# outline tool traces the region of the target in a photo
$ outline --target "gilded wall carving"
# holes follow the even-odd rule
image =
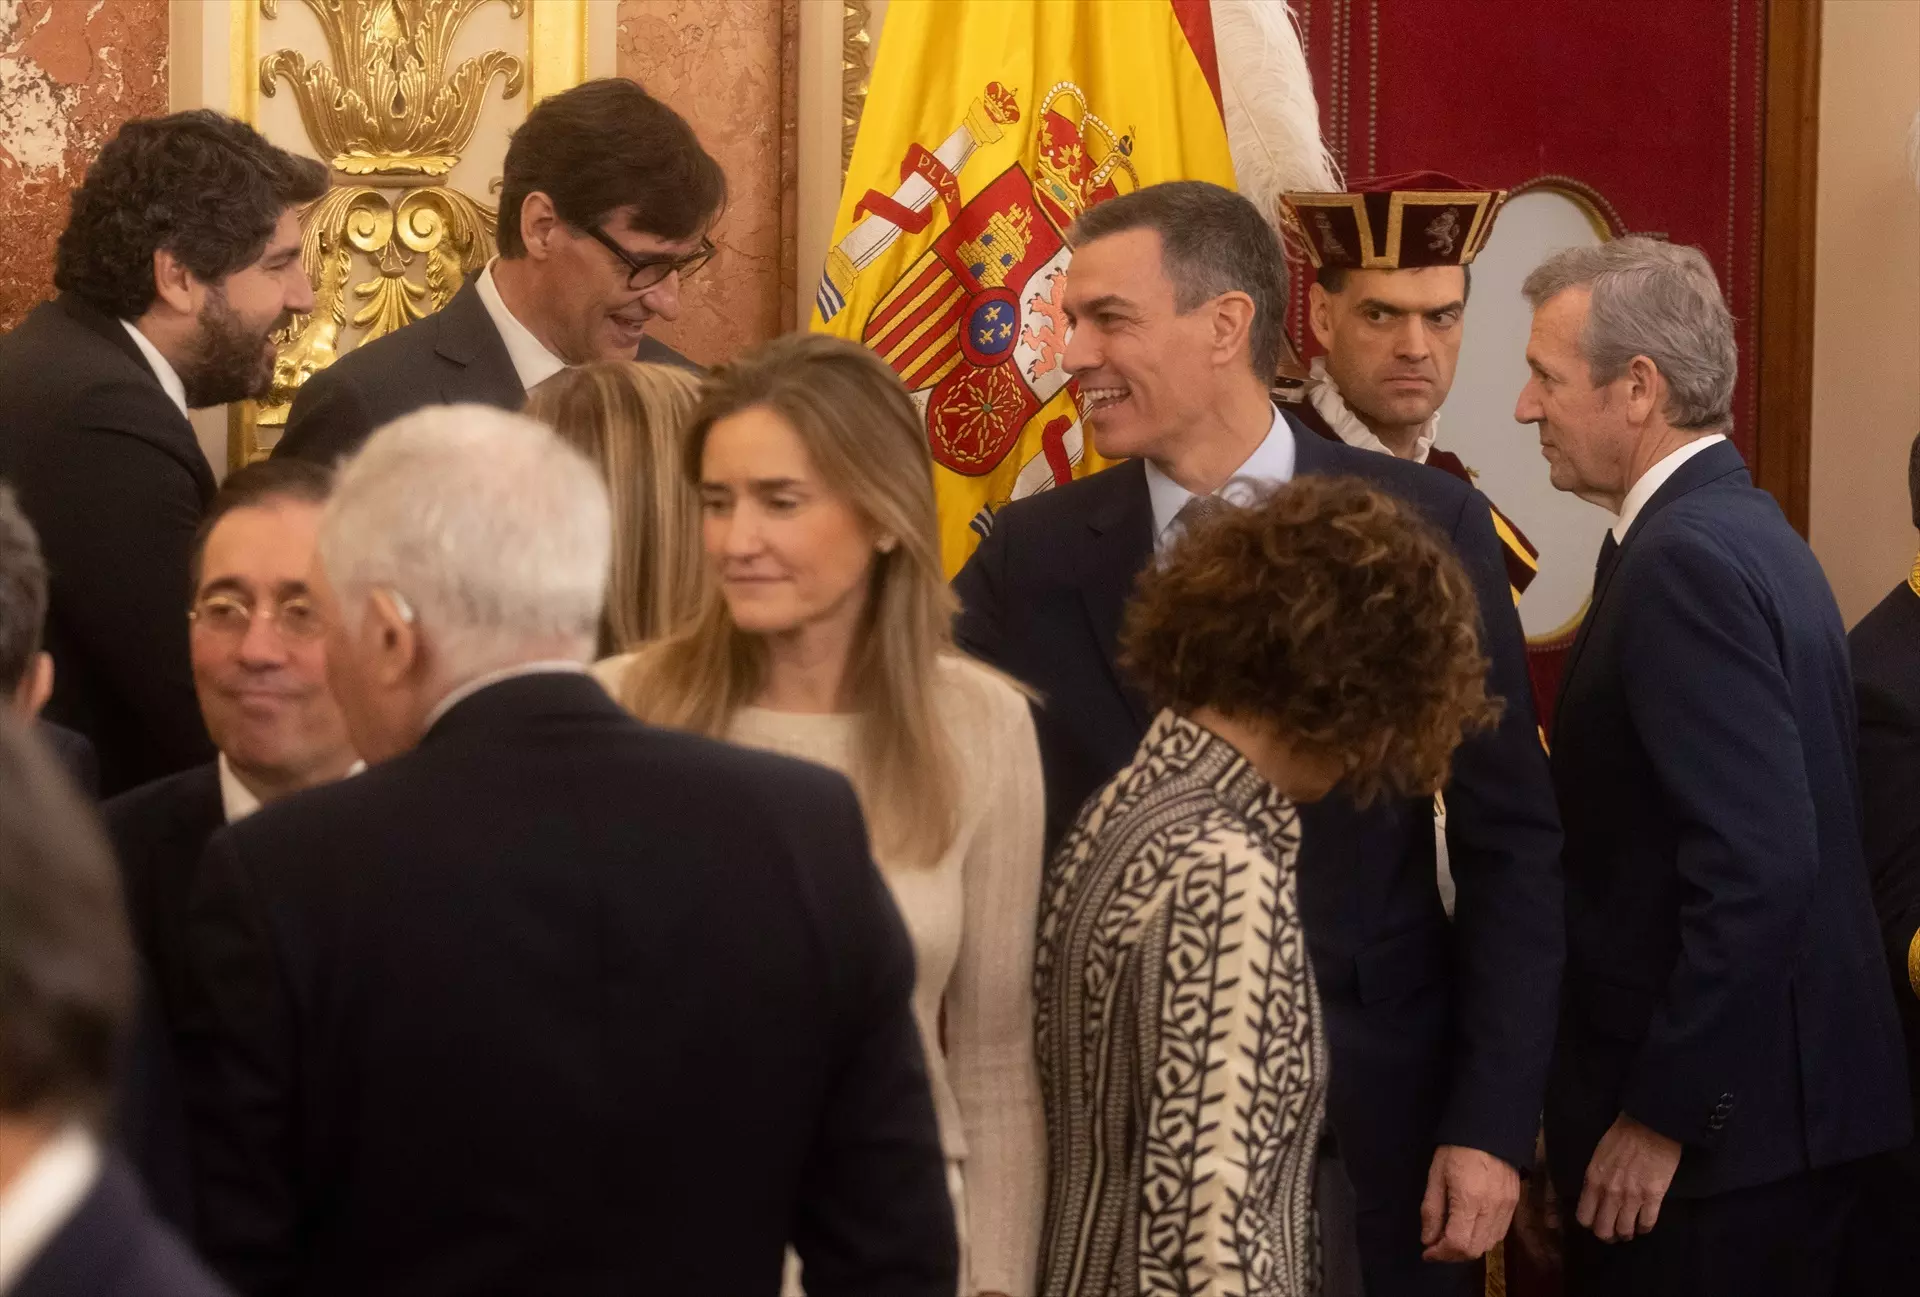
[[[333,168],[335,186],[303,214],[303,260],[315,285],[316,310],[290,324],[276,366],[273,391],[256,414],[258,428],[283,426],[294,394],[307,377],[336,358],[349,323],[364,343],[445,306],[468,275],[482,267],[495,251],[495,209],[446,184],[446,178],[471,140],[485,96],[496,82],[503,98],[520,95],[527,75],[523,59],[496,48],[451,64],[449,52],[466,18],[484,4],[502,4],[515,18],[524,13],[527,0],[302,0],[321,24],[330,57],[324,62],[284,48],[259,61],[259,93],[274,98],[283,86],[293,95],[312,148]],[[258,0],[264,18],[277,18],[280,0]],[[250,436],[237,457],[252,458],[260,445]]]

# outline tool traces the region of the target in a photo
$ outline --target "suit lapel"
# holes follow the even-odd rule
[[[1145,702],[1121,670],[1118,660],[1118,639],[1126,605],[1139,574],[1153,559],[1152,511],[1141,460],[1131,460],[1109,470],[1113,488],[1100,508],[1089,515],[1078,583],[1087,619],[1108,669],[1140,728],[1144,729],[1151,719]]]
[[[516,411],[525,403],[526,394],[510,355],[471,277],[456,295],[435,317],[437,321],[436,353],[464,371],[456,378],[450,377],[442,383],[441,396],[447,403],[480,402]]]
[[[1738,476],[1737,485],[1751,485],[1743,459],[1730,440],[1702,451],[1682,465],[1647,502],[1636,516],[1605,579],[1596,582],[1587,612],[1578,630],[1562,680],[1560,694],[1563,698],[1569,691],[1591,631],[1607,594],[1624,564],[1628,548],[1659,511],[1690,492],[1726,478]]]

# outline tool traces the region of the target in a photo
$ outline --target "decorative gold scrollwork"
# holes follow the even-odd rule
[[[258,426],[283,426],[293,398],[308,377],[336,360],[353,301],[352,325],[365,343],[445,306],[466,277],[482,267],[495,251],[496,211],[446,184],[446,176],[469,144],[487,88],[501,78],[503,99],[520,94],[526,77],[523,60],[500,50],[487,51],[446,72],[448,52],[465,18],[489,0],[304,0],[323,28],[332,62],[313,62],[289,48],[269,54],[259,64],[260,91],[271,98],[282,80],[292,91],[309,138],[341,182],[302,212],[302,257],[315,289],[315,310],[292,321],[280,336],[272,391],[257,413]],[[257,0],[264,17],[277,18],[279,0]],[[518,18],[529,0],[497,0]],[[356,260],[371,268],[356,281]]]

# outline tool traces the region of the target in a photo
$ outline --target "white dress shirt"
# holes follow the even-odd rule
[[[1355,448],[1390,454],[1392,450],[1360,420],[1347,403],[1327,371],[1324,357],[1316,357],[1312,362],[1305,397],[1345,444]],[[1411,462],[1425,464],[1437,437],[1439,414],[1437,409],[1420,427],[1415,440]]]
[[[163,389],[184,417],[190,418],[183,381],[168,360],[146,336],[132,322],[121,320],[123,325],[151,366]]]
[[[99,1149],[92,1136],[78,1123],[68,1125],[34,1155],[11,1184],[0,1195],[0,1295],[9,1291],[19,1277],[72,1216],[95,1185],[102,1164]]]
[[[509,310],[500,294],[492,273],[497,258],[487,264],[475,281],[476,290],[505,346],[523,388],[529,393],[541,382],[568,367],[567,362],[555,355]]]
[[[1623,543],[1635,519],[1655,493],[1690,459],[1714,445],[1728,439],[1722,434],[1715,433],[1695,440],[1671,452],[1659,461],[1631,486],[1624,499],[1619,516],[1611,531],[1616,543]]]
[[[1295,470],[1296,450],[1293,431],[1275,405],[1267,436],[1214,495],[1225,502],[1244,507],[1268,491],[1291,480]],[[1156,554],[1176,537],[1176,518],[1194,495],[1147,460],[1145,470],[1152,511]]]

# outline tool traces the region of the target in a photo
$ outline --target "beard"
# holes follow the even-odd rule
[[[252,327],[231,306],[223,290],[211,291],[198,319],[199,331],[190,358],[179,369],[189,408],[202,408],[267,395],[272,383],[274,356],[268,345],[269,339],[291,321],[291,314],[284,313],[266,327]]]

